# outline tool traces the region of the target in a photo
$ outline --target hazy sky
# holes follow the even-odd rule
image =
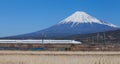
[[[5,36],[21,34],[37,31],[48,27],[53,25],[62,20],[76,11],[84,11],[93,16],[97,18],[105,21],[110,22],[119,26],[120,26],[120,0],[0,0],[0,37]]]

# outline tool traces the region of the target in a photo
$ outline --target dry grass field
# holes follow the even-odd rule
[[[97,52],[85,52],[69,51],[0,51],[0,64],[120,64],[120,52],[108,52],[106,51],[100,52],[101,51]]]

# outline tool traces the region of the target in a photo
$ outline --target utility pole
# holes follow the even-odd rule
[[[104,49],[106,46],[106,36],[105,32],[103,33],[104,39]]]
[[[44,48],[44,41],[45,35],[46,34],[42,33],[42,48]]]
[[[99,33],[97,33],[97,44],[99,44]]]
[[[107,34],[103,33],[104,42],[104,46],[106,44],[105,39],[106,39],[106,35]]]
[[[94,36],[92,36],[92,44],[95,44],[94,40]]]

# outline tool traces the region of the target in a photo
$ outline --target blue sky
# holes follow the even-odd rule
[[[76,11],[84,11],[93,16],[99,19],[101,19],[105,21],[110,22],[119,26],[120,26],[120,0],[0,0],[0,37],[14,35],[27,33],[36,31],[41,30],[48,27],[53,25],[57,23],[62,20]]]

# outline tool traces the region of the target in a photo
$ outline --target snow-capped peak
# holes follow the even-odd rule
[[[117,26],[110,23],[106,23],[101,21],[96,18],[91,16],[84,12],[78,11],[76,12],[70,16],[60,22],[59,23],[59,24],[63,24],[72,22],[73,23],[72,26],[80,23],[91,23],[89,24],[94,23],[95,23],[107,25],[113,27],[117,27]]]
[[[94,22],[97,23],[101,23],[99,20],[91,16],[84,12],[76,11],[78,12],[76,12],[67,18],[60,22],[61,23],[73,22],[74,23],[90,23]]]

